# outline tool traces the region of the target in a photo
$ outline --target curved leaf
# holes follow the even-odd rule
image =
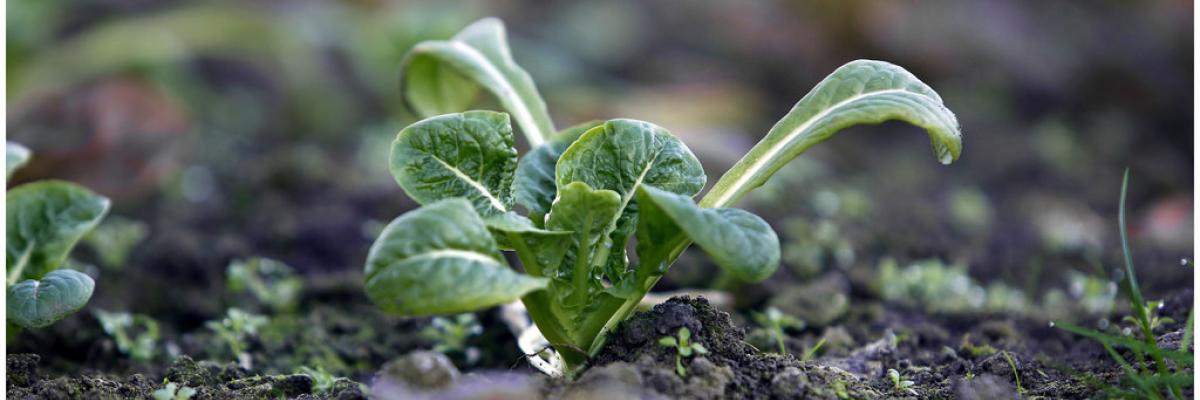
[[[707,181],[702,166],[690,149],[666,130],[651,123],[629,119],[614,119],[589,130],[564,151],[556,166],[556,183],[560,187],[575,181],[580,181],[595,189],[613,190],[620,194],[626,205],[634,195],[637,187],[644,184],[652,185],[671,192],[690,196],[699,192]]]
[[[557,133],[545,143],[534,148],[519,161],[514,182],[515,197],[517,202],[528,208],[530,216],[536,224],[544,224],[540,217],[546,215],[550,209],[557,192],[557,186],[555,182],[555,167],[562,153],[586,131],[603,123],[602,121],[591,121],[573,126]]]
[[[10,286],[7,291],[7,319],[25,328],[42,328],[76,312],[84,306],[93,294],[94,282],[90,276],[74,270],[64,269],[50,272],[39,280],[29,279]]]
[[[388,224],[369,251],[365,270],[366,290],[369,298],[386,312],[411,316],[467,312],[515,300],[528,293],[546,286],[546,279],[519,274],[508,267],[483,221],[473,209],[470,203],[463,199],[446,199],[400,216]]]
[[[23,166],[29,160],[31,153],[29,149],[18,143],[8,141],[6,144],[6,179],[11,178],[13,172]]]
[[[952,112],[944,106],[936,92],[901,67],[883,61],[859,60],[844,65],[823,80],[785,115],[750,152],[731,168],[714,186],[699,204],[704,207],[722,207],[734,204],[748,192],[761,185],[782,166],[812,146],[827,139],[840,130],[859,124],[873,124],[891,120],[902,120],[927,130],[939,162],[947,164],[957,158],[961,150],[961,136],[957,120]]]
[[[401,70],[402,94],[418,113],[428,116],[438,113],[462,111],[473,97],[473,91],[461,89],[473,86],[464,82],[464,77],[483,87],[496,96],[503,107],[511,113],[532,147],[539,145],[555,130],[545,105],[530,75],[513,60],[509,48],[503,23],[495,18],[485,18],[470,25],[449,40],[421,42],[409,51],[402,63]],[[449,69],[458,73],[447,73]]]
[[[517,162],[517,154],[512,141],[512,133],[507,114],[489,111],[469,111],[464,113],[436,116],[415,123],[401,130],[392,146],[390,169],[395,179],[410,197],[423,205],[448,198],[461,197],[468,199],[482,216],[506,213],[512,206],[512,182]]]
[[[697,244],[720,266],[744,281],[757,281],[767,278],[778,268],[780,257],[780,243],[776,234],[763,219],[747,211],[731,208],[706,209],[698,207],[690,198],[648,186],[641,186],[638,197],[641,227],[638,231],[639,254],[643,249],[643,242],[647,252],[670,248],[662,244],[674,242],[675,236],[684,235]]]
[[[6,264],[9,284],[26,279],[38,279],[49,272],[58,268],[75,244],[103,218],[110,206],[109,200],[78,185],[61,181],[48,180],[21,185],[7,192],[6,217]]]
[[[547,271],[547,275],[555,280],[551,283],[553,292],[563,297],[565,308],[576,309],[583,306],[591,295],[603,289],[598,278],[600,274],[593,267],[598,264],[597,260],[605,258],[613,246],[608,234],[611,230],[611,222],[618,217],[623,206],[621,196],[612,190],[594,190],[585,183],[576,181],[559,187],[559,199],[554,205],[547,221],[547,229],[572,232],[572,239],[561,266],[553,271]]]
[[[534,257],[521,259],[527,273],[533,276],[544,276],[544,269],[557,267],[561,262],[569,246],[571,239],[569,231],[559,231],[543,229],[536,226],[527,218],[512,212],[485,217],[484,222],[492,232],[500,248],[506,250],[516,250],[521,257]]]

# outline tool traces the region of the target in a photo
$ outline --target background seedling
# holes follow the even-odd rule
[[[898,371],[894,369],[888,369],[887,372],[889,379],[892,383],[893,391],[898,394],[907,394],[913,396],[920,396],[913,388],[915,382],[903,379]]]
[[[752,317],[756,323],[764,328],[776,342],[778,346],[778,352],[781,354],[787,354],[784,340],[786,337],[785,329],[801,330],[805,328],[805,323],[798,319],[782,312],[774,307],[768,307],[764,312],[760,313],[756,312],[752,313]]]
[[[251,314],[236,308],[229,308],[224,318],[219,321],[209,321],[204,325],[214,332],[227,346],[234,357],[238,358],[244,368],[249,368],[249,359],[245,357],[246,345],[247,340],[257,336],[258,330],[268,322],[268,318],[261,315]]]
[[[448,318],[436,317],[431,320],[430,325],[422,329],[422,335],[435,343],[433,350],[446,354],[458,353],[463,355],[467,364],[473,364],[479,359],[479,350],[466,344],[467,340],[482,333],[483,329],[473,313],[465,313]]]
[[[123,269],[128,259],[130,252],[148,235],[148,230],[145,224],[141,222],[117,216],[112,216],[101,223],[89,234],[83,237],[83,241],[98,257],[102,266],[109,270],[115,271]]]
[[[268,306],[273,312],[287,312],[295,309],[300,293],[303,288],[303,279],[298,276],[291,267],[279,261],[267,258],[256,257],[252,258],[235,260],[230,263],[226,270],[227,286],[231,291],[251,294],[259,303]]]
[[[119,351],[135,360],[143,362],[152,360],[156,354],[156,347],[159,336],[159,326],[157,322],[148,316],[123,312],[109,312],[102,310],[95,310],[94,314],[103,329],[115,342]]]
[[[691,357],[695,354],[707,354],[707,349],[700,343],[690,341],[691,333],[687,327],[681,327],[676,336],[666,336],[659,339],[659,344],[676,349],[676,372],[681,377],[686,377],[686,370],[682,364],[682,358]]]

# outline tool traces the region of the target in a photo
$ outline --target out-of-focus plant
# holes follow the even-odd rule
[[[686,327],[681,327],[676,336],[666,336],[659,339],[658,343],[663,346],[675,348],[676,352],[676,372],[681,377],[686,377],[686,370],[682,364],[682,358],[689,358],[696,354],[707,354],[707,349],[700,342],[691,342],[691,331]]]
[[[227,285],[230,290],[236,292],[250,293],[260,303],[266,305],[275,312],[287,312],[295,309],[300,293],[303,288],[303,279],[298,276],[291,267],[279,261],[267,258],[256,257],[252,258],[235,260],[230,263],[226,270]]]
[[[904,379],[896,369],[887,369],[887,375],[892,384],[893,392],[900,394],[904,394],[914,396],[920,396],[913,388],[916,385],[914,381]]]
[[[805,329],[805,322],[784,313],[777,308],[773,307],[769,307],[762,313],[756,312],[752,313],[752,317],[756,324],[764,328],[776,342],[780,354],[787,354],[784,340],[786,337],[785,329],[800,330]]]
[[[195,388],[184,386],[181,387],[177,384],[173,382],[167,382],[164,387],[153,392],[152,397],[156,400],[189,400],[198,392]]]
[[[401,188],[424,207],[393,219],[372,246],[365,266],[366,294],[386,312],[403,315],[428,315],[466,312],[520,299],[542,335],[563,359],[566,371],[547,366],[548,374],[574,374],[602,347],[607,333],[620,324],[693,241],[725,271],[743,281],[763,280],[778,268],[779,244],[772,227],[756,215],[731,207],[802,152],[850,126],[902,120],[926,129],[939,162],[950,163],[962,150],[958,122],[934,91],[903,68],[882,61],[858,60],[840,67],[815,87],[697,202],[692,199],[705,185],[705,171],[687,146],[663,128],[644,121],[624,119],[585,123],[556,133],[545,104],[528,73],[513,61],[501,21],[489,17],[469,26],[449,40],[421,42],[402,61],[402,94],[411,108],[426,118],[401,130],[392,146],[391,170]],[[492,94],[508,114],[489,111],[467,111],[481,88]],[[513,136],[513,119],[533,150],[519,162]],[[515,251],[527,274],[512,271],[500,250]],[[638,265],[631,265],[625,248],[636,235]],[[515,202],[529,211],[526,217],[515,212]]]
[[[998,282],[994,282],[986,287],[982,286],[967,274],[965,266],[959,265],[947,265],[939,260],[932,259],[915,262],[901,269],[893,259],[888,258],[881,261],[875,285],[881,297],[886,300],[917,306],[921,306],[931,311],[950,312],[958,312],[982,310],[996,311],[1022,312],[1028,310],[1028,302],[1023,292]]]
[[[824,219],[814,222],[802,217],[788,218],[784,223],[785,241],[782,249],[783,259],[792,270],[803,277],[810,277],[819,273],[825,265],[832,265],[841,268],[849,267],[855,260],[855,252],[851,241],[842,235],[837,224],[830,220]]]
[[[248,347],[246,341],[258,335],[258,330],[269,321],[265,316],[248,313],[237,308],[229,308],[224,318],[218,321],[209,321],[204,325],[216,334],[219,339],[227,346],[231,353],[241,361],[245,360],[245,353]],[[243,365],[248,363],[242,361]]]
[[[478,361],[480,354],[479,349],[467,345],[467,340],[482,333],[483,329],[473,313],[465,313],[450,317],[436,317],[431,320],[430,324],[422,330],[422,336],[434,342],[433,350],[446,354],[458,353],[463,355],[468,364],[473,364]]]
[[[82,239],[98,256],[103,266],[110,270],[118,270],[123,269],[133,248],[147,236],[148,231],[146,225],[142,222],[116,216],[112,216],[101,223],[89,234]]]
[[[990,201],[984,192],[976,188],[960,188],[951,192],[949,199],[950,217],[952,223],[962,231],[971,233],[984,232],[991,224],[994,212]]]
[[[81,272],[64,268],[67,255],[83,236],[94,228],[110,209],[110,200],[73,183],[51,180],[45,180],[20,185],[6,192],[6,309],[8,322],[24,328],[39,328],[47,326],[81,309],[92,296],[95,283],[91,277]],[[27,162],[30,152],[18,143],[6,142],[6,180],[18,166]]]
[[[323,366],[319,365],[314,368],[306,366],[301,366],[298,372],[313,378],[313,389],[314,393],[319,394],[328,392],[332,389],[338,381],[348,380],[348,378],[342,377],[338,377],[327,371]]]
[[[96,309],[94,314],[103,329],[115,342],[119,351],[137,361],[146,362],[152,360],[156,354],[156,347],[159,336],[159,325],[155,320],[145,315],[122,312],[110,312]]]

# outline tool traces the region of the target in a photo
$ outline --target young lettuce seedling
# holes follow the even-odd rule
[[[707,354],[707,349],[700,343],[696,342],[694,343],[690,341],[691,333],[687,327],[681,327],[676,336],[666,336],[659,339],[658,343],[663,346],[675,348],[676,352],[676,372],[681,377],[686,377],[686,370],[682,364],[682,358],[686,357],[690,357],[694,354]]]
[[[758,281],[770,276],[778,267],[780,252],[777,235],[763,219],[742,209],[728,208],[808,148],[853,125],[902,120],[927,129],[939,162],[950,163],[962,148],[957,120],[933,90],[902,68],[885,62],[860,60],[842,66],[815,87],[696,203],[693,199],[706,185],[704,169],[688,147],[665,129],[648,122],[626,119],[584,123],[556,133],[531,77],[512,60],[501,21],[490,18],[472,24],[450,40],[422,42],[413,48],[402,63],[402,91],[410,107],[427,118],[402,129],[392,146],[390,168],[400,187],[424,207],[400,216],[387,225],[370,250],[365,267],[366,294],[387,313],[415,316],[468,312],[521,299],[538,329],[566,363],[567,375],[576,372],[603,346],[605,335],[625,319],[686,248],[694,242],[722,268],[741,280]],[[508,113],[465,110],[481,87],[496,96]],[[510,114],[533,149],[518,161]],[[515,251],[526,273],[511,269],[501,251]],[[637,263],[631,265],[626,248],[635,237]]]
[[[87,274],[69,269],[61,269],[69,253],[82,237],[94,228],[109,210],[109,200],[78,185],[61,181],[45,180],[20,185],[6,192],[6,270],[7,320],[10,324],[25,328],[39,328],[47,326],[81,309],[91,297],[95,283]],[[6,181],[17,168],[28,161],[31,152],[19,144],[6,142]]]

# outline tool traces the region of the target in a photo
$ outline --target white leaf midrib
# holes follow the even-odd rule
[[[478,191],[487,199],[488,199],[492,207],[502,212],[508,211],[503,203],[497,198],[484,186],[478,181],[466,174],[461,170],[438,157],[431,155],[430,157],[435,160],[448,170],[455,174],[460,180],[464,181]]]
[[[486,254],[474,251],[457,249],[440,249],[429,251],[403,259],[404,262],[429,259],[452,258],[464,259],[470,261],[499,265],[497,260]]]
[[[824,109],[811,117],[799,126],[791,131],[781,140],[775,143],[775,146],[770,147],[767,153],[754,162],[748,170],[744,173],[720,195],[714,203],[714,207],[728,206],[726,202],[764,168],[793,140],[798,136],[812,127],[812,125],[824,118],[839,108],[862,99],[872,96],[903,92],[908,93],[914,93],[903,89],[888,89],[868,93],[864,93],[853,96]]]
[[[516,100],[517,106],[512,111],[522,129],[533,134],[526,134],[532,148],[542,144],[548,132],[541,132],[539,127],[535,122],[529,110],[530,105],[525,103],[525,99],[521,97],[500,71],[478,50],[458,40],[452,40],[448,42],[452,47],[461,52],[479,66],[484,73],[497,83],[503,93]]]

